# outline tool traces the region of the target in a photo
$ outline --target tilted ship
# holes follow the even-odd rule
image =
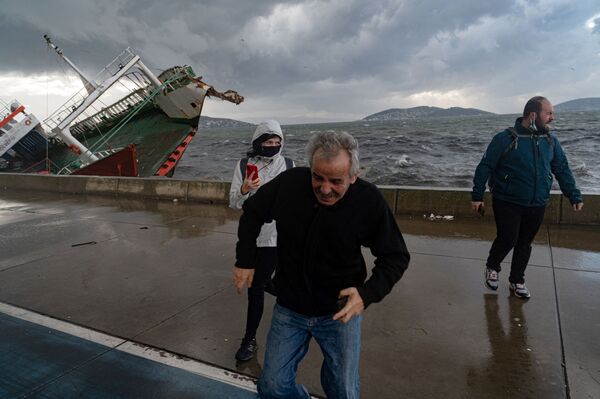
[[[46,34],[46,43],[81,79],[84,87],[48,117],[45,121],[40,121],[16,100],[9,103],[0,102],[0,172],[70,175],[133,176],[145,177],[154,176],[172,176],[178,162],[198,131],[198,124],[205,97],[215,97],[238,105],[245,99],[232,89],[221,93],[202,81],[189,66],[176,66],[168,69],[156,76],[144,65],[139,56],[129,47],[102,69],[95,79],[88,79],[63,53]],[[106,106],[105,101],[109,94],[113,96],[118,90],[127,92],[117,101]]]

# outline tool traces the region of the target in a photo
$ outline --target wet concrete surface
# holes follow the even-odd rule
[[[533,297],[528,302],[509,296],[506,272],[501,273],[501,286],[495,294],[483,288],[483,267],[496,227],[484,220],[445,221],[399,218],[398,222],[413,256],[409,269],[390,295],[365,311],[361,365],[361,393],[363,398],[600,398],[600,344],[596,341],[600,326],[600,226],[543,226],[536,239],[526,278]],[[274,298],[267,295],[264,319],[258,331],[259,350],[257,359],[238,365],[233,357],[244,331],[246,296],[236,294],[230,282],[239,212],[220,206],[112,198],[4,191],[0,193],[0,301],[256,377],[260,374],[264,345]],[[315,394],[322,395],[319,379],[321,355],[314,342],[299,370],[299,379]],[[365,250],[368,264],[373,257]]]

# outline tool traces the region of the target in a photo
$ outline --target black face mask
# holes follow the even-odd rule
[[[281,148],[280,144],[279,146],[260,146],[256,149],[254,153],[256,156],[260,156],[269,158],[274,156],[280,152]]]

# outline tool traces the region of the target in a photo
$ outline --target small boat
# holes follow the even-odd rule
[[[70,175],[133,176],[145,177],[154,176],[172,176],[177,165],[198,130],[198,124],[205,97],[212,97],[238,104],[245,99],[232,89],[221,93],[196,76],[191,66],[174,66],[155,76],[132,49],[128,48],[102,69],[95,79],[89,79],[64,55],[62,50],[53,43],[50,37],[45,35],[46,44],[79,76],[84,86],[44,121],[40,121],[16,100],[9,103],[0,101],[0,172]],[[105,101],[119,91],[127,93],[118,100],[107,105]]]

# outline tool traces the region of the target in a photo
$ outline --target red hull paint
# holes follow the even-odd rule
[[[182,157],[189,144],[193,138],[196,133],[196,129],[192,129],[188,135],[169,156],[167,159],[154,174],[156,176],[170,176],[172,175],[177,164]]]
[[[83,168],[79,169],[72,173],[74,175],[86,175],[109,176],[117,176],[138,177],[138,160],[135,145],[131,144],[120,151],[119,151]]]

